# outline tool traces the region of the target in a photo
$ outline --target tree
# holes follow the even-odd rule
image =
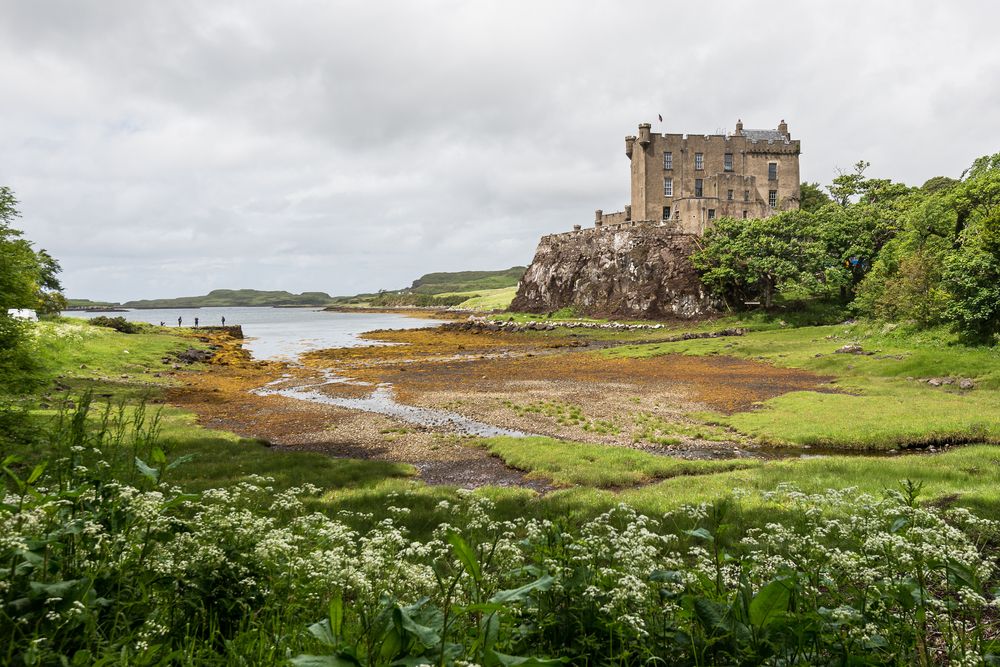
[[[819,183],[811,183],[807,182],[800,185],[799,206],[800,210],[808,212],[815,212],[832,201],[830,197],[823,191]]]
[[[809,286],[818,284],[826,265],[824,244],[818,239],[812,215],[801,211],[787,211],[762,219],[745,219],[721,218],[706,232],[702,248],[692,256],[692,263],[701,272],[703,283],[715,294],[731,302],[741,304],[749,298],[759,297],[767,309],[773,305],[775,292],[784,285],[794,282]]]
[[[939,194],[948,192],[957,185],[960,181],[951,177],[941,176],[937,176],[929,179],[921,186],[921,190],[928,194]]]
[[[971,168],[963,174],[963,182],[951,192],[956,215],[956,250],[946,259],[943,282],[951,297],[947,312],[961,336],[969,341],[992,343],[1000,334],[1000,153],[977,159]]]
[[[61,293],[61,286],[58,276],[61,268],[57,260],[44,250],[35,251],[29,241],[23,238],[23,233],[13,226],[20,216],[17,200],[9,187],[0,186],[0,307],[5,315],[8,308],[22,308],[37,309],[44,313],[56,312],[65,306],[65,300]]]
[[[24,378],[24,371],[32,366],[32,360],[27,348],[27,324],[8,315],[8,308],[22,308],[39,309],[44,312],[60,309],[64,304],[57,275],[60,269],[58,262],[44,251],[34,251],[30,242],[23,238],[22,232],[13,226],[20,215],[15,196],[10,188],[0,185],[0,394],[9,391]]]
[[[952,191],[953,205],[957,213],[955,232],[956,242],[970,220],[974,215],[989,219],[1000,207],[1000,153],[977,158],[971,167],[963,173],[961,183]]]
[[[865,170],[870,166],[870,162],[860,160],[855,164],[853,173],[845,172],[839,169],[839,174],[834,180],[832,184],[827,188],[835,202],[842,206],[846,206],[851,203],[851,199],[861,193],[861,186],[865,179],[864,174]]]
[[[947,316],[953,320],[956,329],[963,339],[973,342],[990,344],[994,342],[1000,332],[1000,243],[994,244],[969,242],[947,257],[944,274],[944,284],[951,296],[946,312]]]

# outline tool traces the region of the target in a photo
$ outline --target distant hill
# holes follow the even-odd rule
[[[110,308],[118,307],[121,305],[115,302],[95,301],[87,299],[67,299],[67,309]]]
[[[227,307],[321,306],[329,305],[334,299],[324,292],[306,292],[295,294],[285,291],[264,291],[249,289],[231,290],[218,288],[203,296],[182,297],[167,299],[155,299],[128,301],[122,304],[123,307],[142,309],[167,308]]]
[[[423,294],[438,294],[450,292],[465,292],[481,290],[491,290],[516,286],[527,269],[522,266],[517,266],[498,271],[473,271],[428,273],[414,281],[408,291],[412,293]]]
[[[428,273],[413,281],[412,285],[407,288],[348,296],[336,297],[333,306],[347,306],[397,307],[404,306],[439,307],[460,306],[470,299],[492,295],[501,290],[510,291],[517,285],[526,270],[524,266],[516,266],[508,269],[493,271],[472,271]]]

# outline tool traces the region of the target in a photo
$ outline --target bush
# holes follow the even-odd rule
[[[114,317],[100,316],[89,319],[89,324],[96,326],[110,328],[125,334],[133,334],[140,333],[144,328],[141,323],[131,322],[120,316]]]

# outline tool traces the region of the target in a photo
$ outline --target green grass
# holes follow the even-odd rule
[[[888,489],[898,489],[902,480],[910,479],[924,485],[923,499],[934,502],[948,502],[977,509],[995,517],[1000,510],[1000,448],[989,444],[958,448],[936,455],[898,455],[893,457],[829,456],[805,459],[796,458],[777,461],[772,461],[750,468],[680,479],[669,479],[647,486],[622,492],[618,498],[647,513],[667,511],[680,505],[710,502],[729,495],[734,491],[770,491],[782,484],[790,484],[807,493],[817,493],[829,489],[856,488],[860,491],[879,494]],[[584,495],[577,499],[582,502],[599,502],[598,498]]]
[[[193,347],[205,347],[194,338],[184,338],[149,327],[149,333],[123,334],[104,327],[92,326],[82,319],[65,318],[57,322],[41,322],[37,325],[35,343],[35,357],[39,365],[35,372],[39,379],[47,380],[58,377],[71,386],[101,384],[105,390],[135,390],[139,385],[166,386],[172,381],[162,373],[171,369],[171,364],[162,364],[162,358]]]
[[[516,294],[517,289],[516,285],[492,290],[483,290],[478,292],[466,293],[471,297],[457,306],[462,309],[482,311],[505,310],[510,304]],[[461,293],[451,293],[456,295]]]
[[[579,485],[597,488],[618,488],[647,483],[654,480],[686,475],[695,475],[755,466],[758,462],[729,460],[723,461],[701,460],[692,461],[657,455],[634,449],[557,440],[544,437],[515,438],[511,437],[499,437],[481,440],[480,445],[512,467],[528,472],[530,478],[548,480],[557,485]]]
[[[621,346],[600,352],[610,357],[649,358],[666,354],[727,355],[763,361],[780,366],[801,368],[834,378],[828,390],[841,393],[793,392],[768,400],[757,410],[730,415],[708,414],[696,415],[708,422],[725,425],[770,444],[814,445],[849,448],[881,449],[948,442],[1000,442],[1000,350],[994,347],[969,347],[958,344],[952,335],[941,329],[922,332],[870,324],[758,330],[739,337]],[[931,377],[971,378],[977,386],[973,391],[960,391],[956,385],[934,387],[916,380]],[[834,351],[848,343],[858,343],[873,355],[838,354]]]
[[[675,352],[706,354],[717,351],[840,375],[838,385],[859,395],[795,392],[766,402],[762,409],[734,415],[705,417],[764,440],[822,444],[877,443],[902,434],[918,437],[952,425],[967,435],[971,425],[986,422],[987,434],[995,433],[999,401],[990,384],[997,367],[995,350],[952,346],[941,340],[867,328],[841,326],[806,329],[774,329],[742,337],[612,348],[601,354],[645,356]],[[477,491],[496,500],[498,516],[570,517],[582,521],[624,500],[650,513],[683,504],[708,501],[742,488],[768,490],[785,481],[809,490],[853,486],[868,490],[887,488],[908,477],[924,481],[930,497],[957,496],[959,502],[1000,510],[1000,447],[974,446],[937,455],[876,458],[845,456],[774,461],[685,461],[620,447],[565,442],[543,438],[513,439],[497,438],[480,443],[510,465],[557,486],[576,485],[540,496],[520,488],[488,488]],[[330,512],[346,510],[382,519],[390,498],[403,492],[413,513],[407,524],[418,533],[430,529],[434,507],[441,499],[455,498],[455,489],[425,486],[414,480],[412,467],[400,464],[332,458],[322,454],[275,449],[257,441],[197,426],[191,414],[168,407],[163,414],[163,438],[171,458],[195,453],[195,460],[176,468],[174,482],[192,490],[231,484],[253,474],[275,477],[276,490],[309,482],[327,490],[316,507]],[[153,377],[164,354],[189,347],[194,340],[169,332],[128,335],[83,324],[41,323],[38,351],[48,378],[59,376],[77,390],[89,389],[135,400],[143,392],[155,397],[174,379]],[[905,375],[919,370],[945,376],[949,366],[967,371],[981,386],[965,395],[905,380]],[[865,346],[906,354],[902,360],[827,354],[847,341],[858,339]],[[651,423],[653,436],[696,435],[703,427],[712,436],[724,433],[716,427]],[[35,411],[34,418],[39,424],[53,415],[52,411]]]
[[[521,415],[534,414],[551,418],[557,425],[578,427],[585,431],[601,434],[619,434],[621,429],[613,420],[592,419],[585,414],[580,406],[556,401],[534,401],[522,404],[507,400],[502,400],[501,404]]]

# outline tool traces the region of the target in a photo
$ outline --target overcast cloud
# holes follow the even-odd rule
[[[871,174],[917,185],[935,175],[959,176],[975,157],[1000,150],[1000,51],[996,39],[1000,4],[993,2],[762,2],[328,1],[225,2],[154,0],[8,0],[0,2],[0,181],[16,190],[27,235],[62,261],[68,296],[115,300],[199,294],[217,287],[327,291],[338,295],[402,286],[426,271],[503,268],[530,262],[538,236],[592,221],[593,209],[620,210],[630,196],[623,137],[648,120],[660,131],[705,133],[732,129],[738,117],[750,128],[774,128],[783,117],[803,146],[802,179],[824,183],[862,157],[872,162]]]

